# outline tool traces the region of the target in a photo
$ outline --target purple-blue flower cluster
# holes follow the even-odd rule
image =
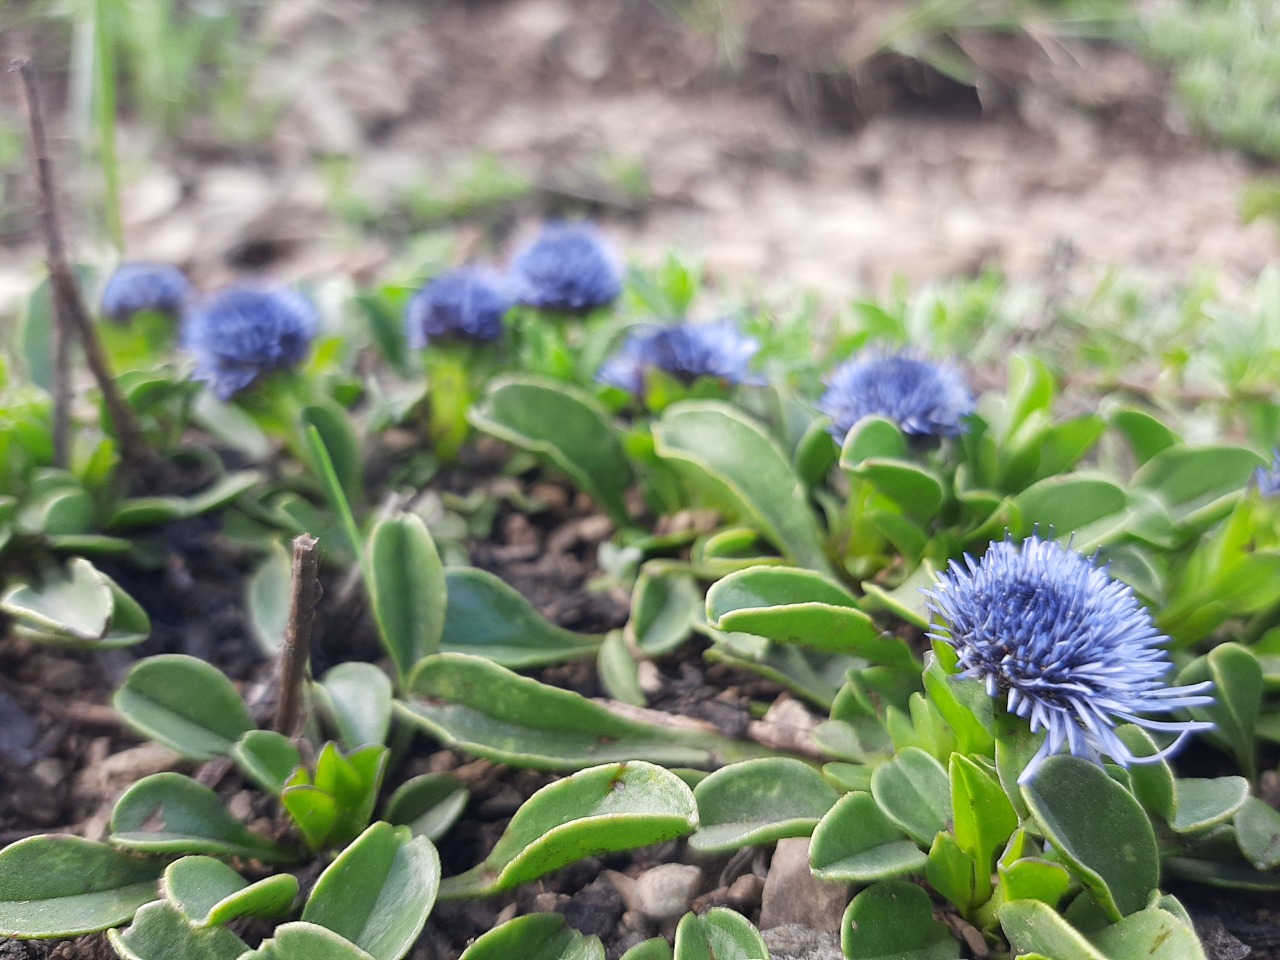
[[[312,304],[294,290],[233,286],[213,294],[189,310],[184,319],[183,345],[195,360],[194,379],[205,382],[220,399],[226,400],[249,385],[262,374],[295,365],[305,358],[318,326],[318,317]]]
[[[1258,467],[1254,476],[1255,483],[1259,491],[1264,497],[1271,498],[1280,496],[1280,449],[1273,450],[1273,459],[1270,468],[1263,466]]]
[[[147,262],[122,263],[107,281],[102,294],[101,311],[104,316],[119,322],[127,321],[136,313],[150,311],[177,316],[192,293],[192,287],[184,273],[173,265]]]
[[[761,349],[758,341],[742,334],[732,320],[725,318],[711,323],[686,323],[663,327],[648,327],[630,334],[621,349],[601,366],[596,378],[598,382],[641,396],[645,391],[647,373],[658,370],[686,384],[702,377],[714,378],[728,385],[762,382],[749,371],[750,359]]]
[[[608,305],[618,297],[622,288],[622,268],[620,259],[590,223],[548,223],[534,242],[516,255],[510,268],[517,301],[525,305],[565,312],[581,312]]]
[[[1164,680],[1173,667],[1163,646],[1166,641],[1127,584],[1111,579],[1105,567],[1059,543],[1033,535],[1019,546],[1009,540],[994,542],[980,562],[966,554],[962,565],[954,560],[926,595],[928,607],[940,622],[930,636],[950,644],[959,655],[960,677],[981,679],[992,698],[1005,697],[1007,711],[1029,720],[1033,732],[1045,731],[1044,742],[1018,780],[1029,783],[1045,758],[1063,751],[1098,762],[1104,754],[1122,765],[1152,761],[1170,754],[1190,732],[1212,728],[1211,722],[1147,719],[1142,714],[1166,714],[1180,709],[1211,704],[1210,683],[1171,688]],[[1131,723],[1152,730],[1179,734],[1171,745],[1152,757],[1135,756],[1114,731],[1118,723]]]
[[[842,444],[851,429],[862,417],[878,415],[895,422],[905,436],[926,439],[958,436],[965,431],[964,418],[974,411],[974,398],[958,369],[948,363],[934,362],[904,354],[885,354],[869,350],[846,361],[829,378],[827,390],[819,402],[819,409],[832,419],[830,433]]]
[[[484,341],[496,339],[502,335],[504,316],[513,304],[509,283],[493,269],[477,266],[465,266],[441,275],[419,290],[409,302],[405,317],[407,339],[411,348],[424,349],[431,340],[445,338]]]

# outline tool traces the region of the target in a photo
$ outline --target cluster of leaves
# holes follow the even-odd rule
[[[93,650],[130,644],[148,635],[147,614],[85,556],[107,553],[120,570],[157,564],[155,530],[215,510],[225,544],[258,558],[247,601],[266,648],[274,649],[287,625],[288,539],[317,534],[334,569],[356,570],[388,668],[348,661],[304,686],[310,708],[301,738],[261,728],[235,688],[214,666],[176,653],[139,661],[114,699],[128,724],[192,762],[219,762],[259,788],[271,829],[247,828],[200,779],[167,772],[139,781],[117,801],[108,842],[37,836],[0,851],[0,934],[47,938],[107,929],[121,957],[160,960],[162,943],[208,958],[404,957],[437,901],[505,892],[579,859],[685,837],[693,849],[716,853],[808,835],[814,875],[855,886],[842,931],[846,957],[959,957],[961,942],[933,915],[941,908],[996,950],[1055,957],[1204,956],[1182,906],[1159,888],[1164,877],[1253,890],[1280,889],[1280,815],[1250,793],[1280,738],[1280,505],[1253,481],[1271,462],[1253,447],[1187,439],[1159,408],[1112,396],[1095,411],[1062,417],[1055,376],[1041,358],[1010,355],[1005,389],[981,394],[962,435],[928,444],[885,415],[865,415],[835,441],[816,404],[823,374],[853,350],[901,342],[965,343],[984,312],[938,300],[858,306],[819,364],[812,356],[807,317],[741,316],[740,329],[758,342],[759,385],[651,367],[634,393],[596,382],[601,363],[639,321],[683,318],[698,296],[697,272],[673,258],[653,273],[632,275],[618,305],[576,317],[523,306],[508,313],[506,335],[485,343],[431,343],[414,365],[400,319],[411,288],[390,284],[333,307],[303,366],[268,371],[225,403],[189,382],[167,327],[144,317],[103,331],[128,401],[161,461],[194,474],[196,493],[127,496],[112,421],[78,422],[69,465],[56,469],[44,432],[52,417],[37,298],[24,340],[29,382],[6,381],[4,505],[4,610],[29,640]],[[1216,702],[1190,711],[1215,725],[1203,765],[1229,776],[1179,777],[1139,726],[1118,728],[1127,749],[1153,762],[1130,768],[1052,756],[1028,784],[1017,780],[1041,739],[959,669],[951,646],[929,641],[924,594],[949,561],[1037,532],[1101,554],[1171,636],[1179,683],[1213,682]],[[508,470],[564,476],[618,526],[600,554],[604,578],[632,590],[629,623],[602,637],[556,627],[500,579],[466,565],[459,541],[485,532],[494,506],[420,497],[431,476],[465,453],[473,429],[515,447]],[[826,718],[789,754],[761,735],[738,738],[650,711],[641,669],[693,642],[709,662],[728,663],[770,679]],[[384,784],[413,732],[468,755],[565,776],[530,797],[481,864],[443,880],[435,847],[468,805],[467,788],[453,775],[418,776],[384,797]],[[681,921],[674,940],[640,944],[629,957],[768,957],[758,933],[736,913],[715,911]],[[603,947],[549,915],[499,926],[468,949],[472,960],[535,943],[540,957],[603,956]],[[612,700],[595,701],[518,672],[591,657]],[[256,949],[236,933],[241,917],[290,918]],[[245,469],[231,473],[197,447],[212,440]],[[327,866],[308,891],[291,871],[318,859]],[[430,442],[393,455],[388,437],[408,431]]]

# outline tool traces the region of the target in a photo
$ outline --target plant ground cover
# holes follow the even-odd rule
[[[112,940],[120,955],[151,957],[166,938],[216,958],[274,936],[255,956],[401,956],[429,911],[414,957],[450,957],[513,914],[543,914],[475,946],[472,957],[539,942],[546,956],[595,955],[547,913],[604,939],[609,955],[664,956],[651,934],[674,938],[677,957],[699,956],[701,938],[738,957],[761,957],[759,940],[725,906],[766,927],[776,954],[806,942],[791,926],[843,926],[846,955],[979,956],[1009,947],[1050,956],[1125,956],[1162,942],[1171,956],[1197,956],[1181,906],[1195,914],[1208,956],[1244,956],[1229,929],[1265,954],[1275,935],[1263,908],[1274,877],[1274,719],[1274,517],[1267,511],[1267,448],[1276,441],[1278,284],[1270,274],[1228,307],[1207,288],[1150,298],[1116,280],[1071,294],[985,278],[853,304],[815,342],[808,308],[735,306],[741,327],[761,342],[752,370],[768,382],[725,395],[723,383],[645,376],[639,401],[596,384],[593,369],[633,324],[726,309],[696,267],[674,260],[631,275],[618,310],[589,320],[579,351],[561,349],[576,326],[520,310],[496,355],[427,344],[425,382],[398,329],[409,287],[378,273],[349,290],[319,288],[324,330],[301,375],[278,372],[224,409],[184,381],[163,322],[102,329],[150,442],[178,455],[155,500],[120,499],[110,437],[79,411],[73,478],[55,473],[29,428],[49,412],[15,372],[9,401],[12,484],[11,582],[32,587],[7,601],[21,632],[5,641],[5,840],[63,826],[160,859],[192,854],[165,873],[164,900]],[[945,645],[928,669],[918,586],[963,550],[978,555],[1007,529],[1020,538],[1054,534],[1089,552],[1097,547],[1172,637],[1180,684],[1217,683],[1216,732],[1165,766],[1099,769],[1065,759],[1020,791],[1007,753],[1024,747],[974,688],[949,679]],[[930,451],[884,420],[860,420],[833,441],[817,418],[823,376],[845,355],[906,344],[937,357],[960,356],[979,404],[968,434]],[[286,747],[272,735],[275,663],[289,581],[286,541],[304,530],[318,534],[325,560],[311,660],[319,711],[302,747],[334,736],[341,748],[272,765]],[[408,864],[375,882],[402,919],[368,924],[339,906],[318,871],[358,833],[335,869]],[[382,781],[378,815],[436,840],[445,879],[436,890],[429,843],[363,824]],[[39,382],[43,362],[38,318],[16,351]],[[217,791],[236,824],[212,814],[174,769]],[[75,603],[58,603],[58,578],[40,579],[36,561],[65,563]],[[390,271],[415,280],[438,272],[428,248]],[[159,744],[137,746],[106,702],[123,681],[118,709]],[[42,644],[122,645],[150,633],[143,646],[65,656]],[[272,927],[255,916],[288,913],[298,879],[303,923]],[[55,949],[73,957],[113,952],[92,936]],[[199,854],[231,855],[249,888]],[[1106,854],[1119,837],[1137,851],[1129,869]],[[237,693],[209,672],[174,653],[206,659],[237,683]],[[659,907],[650,899],[659,880],[686,893]],[[689,728],[622,703],[706,721]],[[540,615],[468,564],[519,588]],[[554,690],[617,701],[608,713]],[[41,944],[7,942],[15,956],[50,954]],[[1158,840],[1162,886],[1181,900],[1153,897]],[[303,849],[325,851],[306,869],[290,865]],[[467,199],[420,206],[454,215]],[[151,900],[154,873],[130,879]],[[835,883],[823,899],[809,868]],[[1111,823],[1093,834],[1079,810]],[[1129,729],[1125,749],[1153,749]],[[1215,883],[1258,892],[1220,895]],[[706,919],[676,923],[687,906]]]

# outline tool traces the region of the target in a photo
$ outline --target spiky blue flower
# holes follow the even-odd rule
[[[177,316],[192,291],[191,284],[181,270],[172,265],[146,262],[122,263],[108,280],[102,293],[101,313],[114,321],[124,322],[138,312],[151,311]]]
[[[981,679],[992,698],[1005,697],[1007,711],[1029,720],[1032,731],[1046,731],[1044,742],[1018,780],[1030,782],[1044,759],[1063,750],[1098,763],[1104,754],[1122,765],[1154,761],[1171,753],[1190,732],[1212,728],[1208,722],[1155,720],[1143,717],[1211,703],[1209,682],[1180,687],[1166,686],[1165,677],[1173,667],[1163,646],[1166,641],[1127,584],[1109,578],[1106,567],[1058,543],[1033,535],[1019,546],[1008,540],[993,543],[980,562],[966,554],[963,566],[954,560],[927,595],[927,606],[940,622],[931,636],[952,645],[959,655],[960,677]],[[1179,734],[1171,745],[1152,757],[1136,757],[1114,732],[1118,723],[1131,723],[1152,730]]]
[[[424,349],[432,339],[447,338],[478,340],[494,340],[502,334],[504,316],[513,304],[510,286],[500,274],[487,267],[465,266],[438,276],[417,292],[407,306],[405,317],[406,333],[410,348]]]
[[[511,274],[518,302],[543,309],[573,312],[589,310],[609,304],[619,296],[622,288],[622,265],[617,255],[589,223],[549,223],[533,243],[517,254],[512,263]]]
[[[1280,497],[1280,449],[1273,450],[1273,459],[1270,468],[1263,466],[1258,467],[1254,475],[1255,483],[1262,496],[1269,498]]]
[[[672,326],[643,328],[630,334],[620,350],[602,365],[596,377],[598,382],[619,388],[640,397],[644,392],[647,373],[656,369],[687,384],[701,377],[718,379],[729,385],[762,382],[748,370],[750,361],[760,348],[758,341],[741,333],[730,318],[707,323],[684,323]]]
[[[318,326],[318,318],[312,303],[293,290],[235,286],[219,291],[193,307],[184,318],[183,345],[196,361],[192,379],[206,382],[218,398],[225,400],[249,385],[261,375],[270,371],[295,365],[305,357]]]
[[[843,363],[829,378],[827,390],[819,402],[819,409],[833,419],[829,430],[840,444],[859,420],[870,415],[882,416],[896,423],[905,436],[926,439],[957,436],[965,430],[963,418],[974,411],[974,398],[958,369],[947,363],[930,361],[902,353],[893,355],[868,350]]]

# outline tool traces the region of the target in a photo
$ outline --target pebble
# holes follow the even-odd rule
[[[792,924],[798,924],[819,931],[838,933],[842,917],[849,901],[847,884],[818,881],[809,869],[809,838],[791,838],[778,841],[763,889],[760,920],[760,930]]]
[[[659,921],[677,918],[687,912],[702,882],[702,871],[698,866],[679,864],[662,864],[646,871],[636,879],[634,887],[634,909],[648,917]]]

